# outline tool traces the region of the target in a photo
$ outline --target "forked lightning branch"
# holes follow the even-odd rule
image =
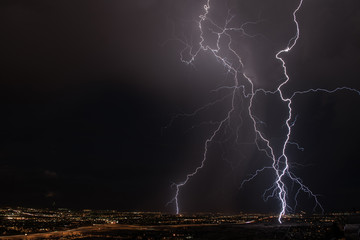
[[[231,73],[232,79],[232,86],[223,87],[230,90],[231,102],[230,109],[222,120],[217,122],[215,129],[210,133],[210,137],[205,140],[204,145],[203,156],[199,165],[192,171],[184,176],[184,180],[172,185],[175,190],[174,198],[167,204],[174,204],[177,214],[181,212],[180,203],[181,190],[185,187],[205,165],[208,157],[208,151],[215,138],[219,135],[229,122],[233,114],[239,106],[236,100],[239,93],[243,94],[243,98],[248,99],[247,112],[251,120],[255,138],[254,141],[259,151],[264,152],[264,157],[268,159],[269,164],[256,171],[248,178],[243,180],[241,187],[245,187],[246,183],[261,175],[265,171],[272,171],[275,179],[271,187],[264,190],[263,199],[267,200],[270,198],[277,198],[279,203],[278,221],[282,223],[282,217],[288,213],[296,210],[297,204],[297,199],[300,192],[304,192],[313,198],[314,204],[314,210],[317,208],[323,211],[317,194],[313,193],[308,186],[304,185],[302,180],[291,171],[289,162],[291,162],[287,154],[287,147],[291,144],[299,145],[290,141],[292,128],[297,120],[292,111],[293,98],[297,95],[312,92],[322,92],[333,93],[342,90],[355,92],[360,95],[360,91],[347,87],[341,87],[334,89],[326,89],[320,88],[294,92],[290,97],[285,97],[282,89],[291,79],[288,73],[286,62],[283,58],[285,54],[289,54],[297,42],[300,37],[300,29],[297,14],[301,10],[304,0],[297,1],[296,7],[288,13],[291,18],[292,24],[295,31],[295,35],[288,39],[288,44],[278,51],[274,57],[281,64],[283,81],[278,85],[274,91],[268,91],[265,89],[255,87],[254,80],[245,73],[248,66],[239,52],[234,46],[233,34],[238,33],[245,37],[251,38],[256,37],[249,34],[245,31],[245,26],[249,24],[256,24],[256,22],[246,22],[237,27],[233,27],[234,14],[230,14],[230,10],[224,20],[225,24],[221,25],[212,20],[209,16],[212,11],[216,12],[216,8],[212,4],[212,0],[207,0],[203,6],[197,22],[197,31],[199,35],[199,43],[195,46],[180,38],[175,39],[182,43],[184,47],[180,53],[181,61],[187,64],[194,64],[199,54],[203,52],[209,53],[207,56],[215,58],[218,62],[224,66],[227,72]],[[281,151],[275,151],[275,144],[271,138],[267,137],[260,127],[261,123],[254,113],[255,97],[260,93],[267,94],[271,94],[279,99],[287,108],[287,115],[282,125],[286,126],[286,132],[281,143]],[[207,44],[207,35],[204,31],[212,33],[212,36],[216,36],[216,43],[214,47]],[[296,193],[293,197],[293,207],[289,203],[289,189],[296,186]],[[189,114],[184,114],[184,116],[191,116],[205,108],[210,107],[215,103],[210,103]],[[232,58],[227,57],[222,54],[224,52],[230,53]],[[172,122],[182,115],[176,115]],[[221,44],[226,41],[228,44]]]

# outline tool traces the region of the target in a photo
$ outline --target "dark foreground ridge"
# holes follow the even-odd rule
[[[283,224],[278,224],[276,216],[261,214],[242,214],[234,215],[212,214],[207,213],[176,215],[160,213],[150,213],[136,212],[128,213],[113,211],[101,211],[91,210],[73,211],[66,209],[51,210],[45,209],[17,208],[0,209],[0,239],[131,239],[208,239],[293,239],[359,239],[360,213],[334,213],[323,215],[294,214],[286,217]]]

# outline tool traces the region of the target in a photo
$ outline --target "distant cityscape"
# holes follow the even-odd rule
[[[276,215],[262,214],[247,214],[243,213],[232,215],[213,213],[181,214],[177,215],[157,212],[121,212],[113,210],[72,210],[64,208],[56,209],[12,208],[0,208],[0,239],[111,239],[359,239],[360,211],[331,213],[322,215],[301,213],[284,216],[284,224],[278,224]]]

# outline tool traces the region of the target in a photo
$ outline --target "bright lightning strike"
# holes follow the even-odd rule
[[[283,55],[290,52],[297,43],[300,36],[299,24],[297,18],[297,14],[303,5],[303,0],[299,0],[295,9],[291,12],[293,23],[296,29],[295,35],[289,39],[288,44],[282,49],[277,52],[274,57],[281,63],[284,81],[278,85],[275,91],[267,91],[261,88],[255,88],[253,79],[245,73],[246,65],[243,61],[241,56],[233,47],[232,33],[237,32],[248,38],[258,37],[246,33],[245,26],[249,24],[255,24],[258,22],[246,22],[237,28],[229,26],[234,17],[229,10],[224,26],[217,25],[209,16],[211,9],[211,0],[207,0],[203,8],[203,12],[199,17],[197,24],[200,35],[199,47],[196,49],[189,43],[179,38],[175,38],[185,46],[180,53],[181,61],[187,64],[193,64],[197,57],[202,52],[209,52],[233,77],[233,85],[229,87],[221,87],[215,91],[223,89],[231,90],[231,94],[214,102],[208,104],[190,114],[177,115],[171,120],[170,125],[177,117],[188,116],[193,116],[199,112],[224,100],[224,98],[231,97],[231,104],[230,109],[222,120],[216,123],[216,128],[205,141],[202,160],[200,165],[191,172],[187,174],[183,181],[172,185],[175,189],[175,194],[172,200],[167,204],[174,203],[176,208],[177,215],[180,211],[179,202],[179,198],[181,190],[204,166],[207,159],[208,150],[211,144],[224,127],[229,123],[236,108],[236,97],[239,92],[249,101],[247,111],[252,121],[253,128],[255,133],[255,143],[260,151],[264,152],[266,156],[270,158],[270,164],[258,170],[248,178],[243,181],[240,187],[242,187],[248,182],[252,180],[264,171],[271,170],[274,174],[275,180],[272,186],[264,191],[263,197],[265,201],[273,197],[278,199],[280,204],[280,210],[278,216],[278,221],[282,224],[282,218],[288,211],[295,211],[297,203],[297,198],[300,192],[304,192],[313,198],[315,204],[314,211],[317,207],[324,211],[318,199],[318,195],[314,194],[308,187],[303,184],[302,180],[290,171],[289,159],[286,153],[288,145],[295,145],[299,150],[303,151],[299,144],[290,141],[291,132],[297,118],[293,118],[292,107],[293,100],[295,96],[312,92],[323,92],[332,93],[342,90],[354,91],[360,95],[360,91],[352,88],[344,87],[337,88],[333,90],[321,89],[312,89],[294,92],[289,98],[285,97],[282,91],[282,87],[290,81],[285,60],[283,59]],[[260,130],[259,126],[264,123],[253,114],[254,97],[259,93],[270,94],[278,97],[287,107],[287,116],[283,124],[286,128],[286,133],[281,146],[280,154],[276,154],[274,148],[274,143]],[[292,184],[297,186],[297,191],[295,195],[295,206],[291,207],[288,203],[288,188],[286,183],[286,179],[290,180]],[[212,47],[206,43],[206,38],[205,29],[216,36],[216,45]],[[232,61],[222,55],[222,50],[226,50],[236,61]],[[227,40],[226,46],[222,46],[221,42]],[[210,24],[211,28],[206,28],[206,24]],[[189,56],[185,59],[185,54]]]

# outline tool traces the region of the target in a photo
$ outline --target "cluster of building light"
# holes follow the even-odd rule
[[[176,229],[178,225],[185,230],[196,226],[237,225],[260,224],[271,225],[277,223],[277,215],[271,214],[248,214],[226,215],[218,213],[180,214],[178,215],[156,212],[121,212],[110,210],[81,210],[75,211],[67,209],[58,209],[54,210],[44,209],[22,208],[8,208],[4,209],[0,209],[0,216],[3,220],[0,226],[0,235],[11,235],[41,233],[51,232],[56,233],[56,231],[62,232],[71,239],[83,233],[69,230],[87,226],[93,229],[100,229],[104,226],[132,226],[131,231],[150,231],[155,228],[172,229]],[[330,225],[342,221],[350,215],[359,215],[360,212],[351,213],[347,212],[331,213],[326,215],[307,214],[303,212],[296,214],[288,215],[283,218],[283,222],[298,226],[312,227],[311,231],[321,233],[329,228]],[[175,234],[174,239],[189,239],[193,236],[182,232],[169,230],[169,234]],[[292,231],[292,234],[300,234],[300,228],[295,227]],[[169,236],[164,236],[165,240]]]

